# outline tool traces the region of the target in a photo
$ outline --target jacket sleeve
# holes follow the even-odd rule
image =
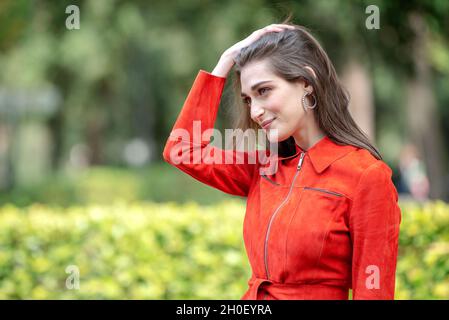
[[[165,161],[178,168],[199,181],[232,195],[247,196],[252,179],[256,164],[255,153],[232,150],[224,150],[210,144],[210,139],[213,134],[213,130],[226,78],[213,75],[203,70],[200,70],[187,97],[166,143],[163,153]]]
[[[391,180],[391,169],[383,162],[379,160],[364,171],[361,177],[353,199],[350,211],[349,227],[353,247],[352,260],[352,292],[353,300],[366,299],[374,299],[385,300],[394,299],[395,283],[399,230],[401,219],[401,212],[397,202],[398,194]]]

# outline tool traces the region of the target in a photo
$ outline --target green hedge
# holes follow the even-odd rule
[[[430,203],[418,205],[411,203],[401,203],[402,219],[400,236],[399,240],[400,244],[397,271],[397,293],[396,295],[398,299],[449,299],[449,205],[441,201]]]
[[[234,299],[239,299],[246,289],[250,271],[244,250],[242,238],[242,227],[245,205],[241,200],[223,202],[214,206],[202,206],[192,203],[181,205],[173,203],[160,204],[139,202],[133,203],[118,202],[110,205],[93,205],[65,208],[37,205],[21,208],[6,205],[0,208],[0,299],[7,299]],[[403,204],[397,276],[396,299],[448,299],[449,292],[449,206],[440,201],[423,205]],[[76,265],[80,270],[79,289],[68,289],[66,267]]]

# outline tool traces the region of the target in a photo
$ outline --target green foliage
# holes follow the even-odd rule
[[[411,203],[403,204],[402,207],[403,212],[400,237],[400,258],[398,259],[397,276],[398,298],[403,299],[449,299],[449,259],[447,259],[449,252],[449,206],[440,200],[434,203],[423,205],[418,205]]]
[[[2,230],[0,237],[0,299],[7,299],[118,299],[122,298],[135,299],[237,299],[245,290],[249,269],[245,256],[240,232],[245,208],[240,202],[233,201],[210,207],[191,203],[181,206],[171,203],[163,205],[119,202],[106,206],[73,207],[65,210],[38,205],[34,205],[21,210],[11,206],[4,206],[0,211],[0,223]],[[66,288],[66,267],[74,264],[80,269],[80,290],[70,290]]]
[[[192,202],[181,205],[172,202],[163,204],[118,201],[105,205],[76,206],[64,209],[52,206],[37,205],[21,208],[7,205],[0,208],[0,294],[1,299],[228,299],[239,299],[246,290],[250,271],[243,245],[241,232],[245,208],[244,202],[233,200],[210,206],[201,206]],[[396,299],[447,299],[449,295],[449,263],[447,257],[449,250],[449,206],[440,201],[423,205],[402,203],[402,216],[396,286]],[[68,275],[65,270],[70,265],[76,265],[80,271],[80,290],[66,289],[66,282]]]

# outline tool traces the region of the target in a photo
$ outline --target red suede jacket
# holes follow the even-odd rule
[[[243,229],[243,236],[246,250],[252,270],[252,277],[248,280],[249,288],[241,299],[348,299],[348,292],[351,287],[353,299],[394,299],[394,294],[399,228],[401,217],[397,192],[391,180],[392,171],[384,162],[376,159],[366,150],[347,145],[338,145],[326,136],[306,151],[296,145],[296,155],[277,159],[277,171],[268,175],[261,174],[262,165],[249,161],[231,164],[207,163],[206,158],[233,156],[247,161],[250,153],[222,149],[212,146],[209,141],[226,79],[200,70],[165,146],[163,155],[165,160],[201,182],[230,194],[247,197],[247,205]],[[202,139],[194,141],[194,134],[203,134]],[[201,127],[192,125],[195,120],[201,121]],[[200,152],[195,159],[193,154],[195,150]],[[185,129],[182,135],[177,129]]]

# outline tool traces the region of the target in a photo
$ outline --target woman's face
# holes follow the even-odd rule
[[[249,108],[251,119],[258,124],[265,132],[270,142],[279,142],[287,139],[304,126],[307,119],[306,114],[302,106],[302,98],[306,90],[311,93],[312,89],[311,85],[306,87],[304,81],[289,82],[275,75],[268,67],[267,62],[263,60],[249,63],[242,68],[240,76],[242,96],[245,106]]]

